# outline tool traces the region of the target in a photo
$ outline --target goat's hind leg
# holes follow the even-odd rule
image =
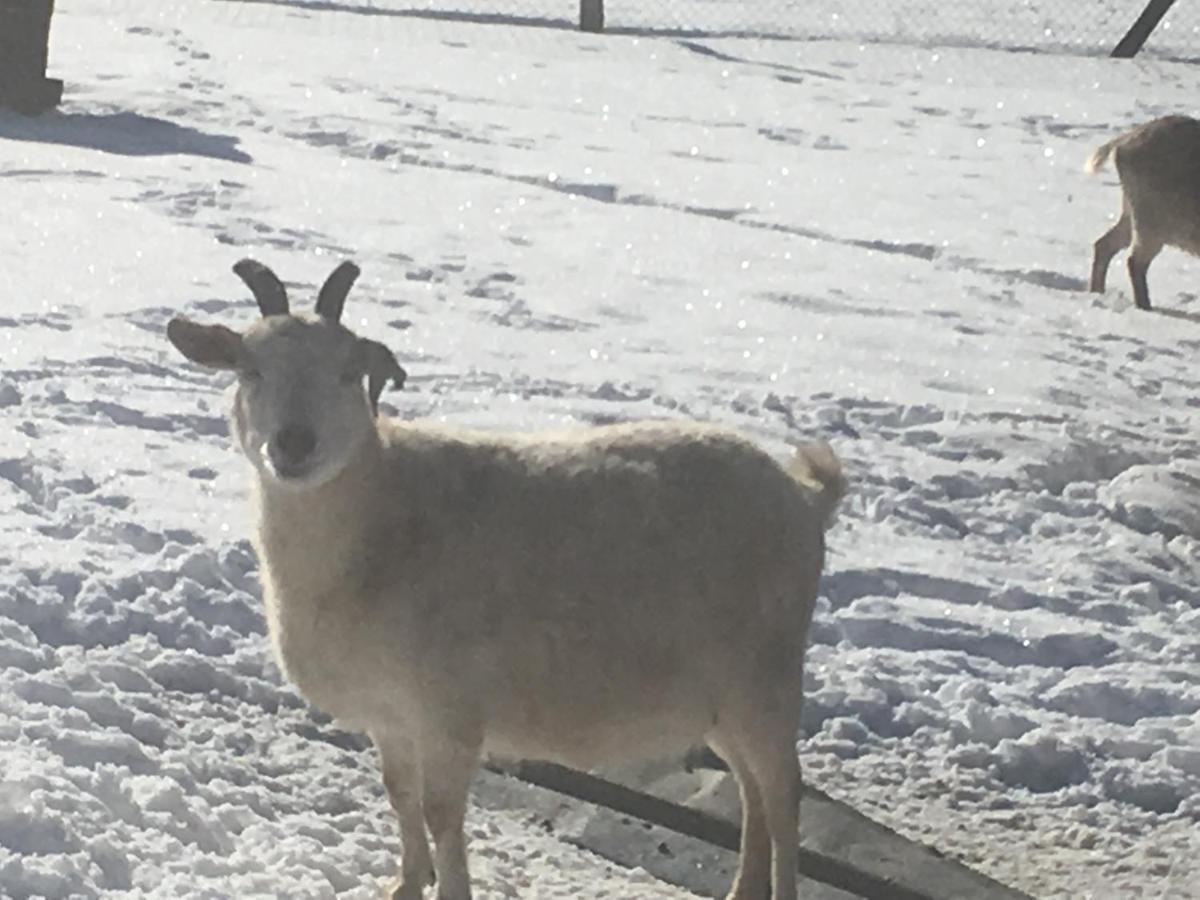
[[[753,786],[753,792],[743,790],[743,796],[756,793],[761,803],[758,822],[754,815],[745,816],[744,853],[738,885],[746,884],[745,894],[735,893],[732,900],[750,900],[752,895],[773,900],[796,900],[799,832],[800,768],[795,748],[802,698],[799,690],[802,680],[798,671],[763,687],[750,700],[737,704],[719,719],[714,744],[732,749],[730,764],[741,768],[738,777]],[[764,877],[763,869],[769,870],[769,879]]]
[[[1128,267],[1135,303],[1138,308],[1144,310],[1151,310],[1151,305],[1148,292],[1147,273],[1150,264],[1162,249],[1163,245],[1160,241],[1148,239],[1139,234],[1133,245],[1128,260]]]
[[[420,769],[415,748],[409,739],[393,735],[373,734],[372,737],[379,749],[383,771],[383,779],[390,801],[399,823],[402,846],[402,858],[400,874],[387,887],[384,896],[390,900],[421,900],[425,886],[434,881],[434,867],[424,823]]]
[[[795,746],[795,728],[788,733],[766,736],[747,757],[747,764],[755,779],[762,799],[764,815],[772,849],[771,882],[771,900],[794,900],[797,896],[797,879],[801,777]]]
[[[728,764],[738,783],[741,803],[741,827],[739,862],[732,889],[725,900],[767,900],[770,896],[771,864],[771,841],[764,814],[762,798],[753,775],[739,752],[733,739],[713,735],[709,741],[711,748]]]
[[[1129,210],[1123,202],[1122,215],[1114,226],[1097,240],[1094,245],[1094,253],[1089,288],[1092,293],[1103,293],[1106,285],[1106,275],[1112,259],[1118,252],[1130,245],[1132,238],[1132,224]]]

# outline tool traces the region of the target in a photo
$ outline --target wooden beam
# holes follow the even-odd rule
[[[587,32],[602,33],[604,26],[604,17],[603,0],[580,0],[580,30]]]
[[[1149,0],[1145,9],[1126,34],[1112,51],[1111,56],[1115,58],[1132,58],[1139,52],[1167,12],[1176,0]]]
[[[736,824],[702,811],[670,802],[587,773],[550,763],[523,762],[510,765],[484,765],[491,772],[515,777],[525,782],[661,826],[671,830],[735,852],[739,849],[740,829]],[[911,889],[892,880],[872,874],[833,857],[801,847],[799,851],[798,869],[801,874],[868,900],[932,900],[932,895]]]
[[[53,0],[0,0],[0,106],[11,108],[23,113],[36,114],[57,105],[61,98],[63,86],[60,80],[46,78],[50,23],[54,6]]]

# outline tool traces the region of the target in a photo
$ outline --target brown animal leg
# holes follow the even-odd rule
[[[1123,210],[1121,217],[1115,225],[1095,242],[1089,290],[1095,293],[1101,293],[1105,291],[1106,275],[1113,256],[1130,244],[1132,237],[1131,219],[1127,211]]]
[[[732,888],[725,900],[769,900],[771,893],[771,838],[768,830],[761,796],[753,775],[744,760],[729,741],[714,737],[710,743],[714,751],[728,764],[738,783],[741,801],[742,825],[740,840],[739,864]]]
[[[1150,264],[1162,248],[1162,243],[1150,243],[1139,240],[1133,246],[1128,261],[1128,268],[1136,305],[1140,309],[1151,310],[1146,276]]]
[[[797,895],[798,829],[801,776],[795,745],[799,724],[800,700],[791,686],[773,696],[763,695],[756,697],[756,703],[739,705],[721,720],[713,737],[715,751],[732,751],[727,759],[742,785],[743,802],[757,798],[759,813],[746,820],[743,836],[743,852],[734,899],[768,897],[772,900],[795,900]]]
[[[479,760],[481,742],[464,743],[444,733],[430,739],[425,735],[426,744],[422,749],[423,798],[425,822],[433,839],[438,900],[470,900],[471,896],[464,832],[464,822],[470,782]]]
[[[374,736],[380,751],[384,783],[390,802],[399,821],[402,846],[402,863],[399,875],[387,888],[386,896],[391,900],[421,900],[425,886],[433,882],[434,876],[433,862],[427,838],[422,806],[421,778],[415,748],[405,738]]]

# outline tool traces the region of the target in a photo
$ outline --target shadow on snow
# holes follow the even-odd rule
[[[229,135],[209,134],[168,120],[126,111],[97,113],[78,112],[54,113],[34,118],[0,113],[0,138],[13,140],[88,148],[107,153],[128,156],[191,155],[244,163],[252,162],[252,158],[238,147],[238,138]]]

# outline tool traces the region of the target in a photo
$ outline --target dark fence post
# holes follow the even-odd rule
[[[1176,0],[1150,0],[1145,9],[1127,33],[1112,51],[1111,56],[1115,58],[1132,58],[1139,52],[1161,20]]]
[[[46,78],[50,24],[54,5],[53,0],[0,0],[0,107],[8,107],[27,114],[37,114],[55,106],[61,99],[63,84],[61,80]]]
[[[602,32],[604,27],[604,19],[603,0],[580,0],[580,30],[588,32]]]

